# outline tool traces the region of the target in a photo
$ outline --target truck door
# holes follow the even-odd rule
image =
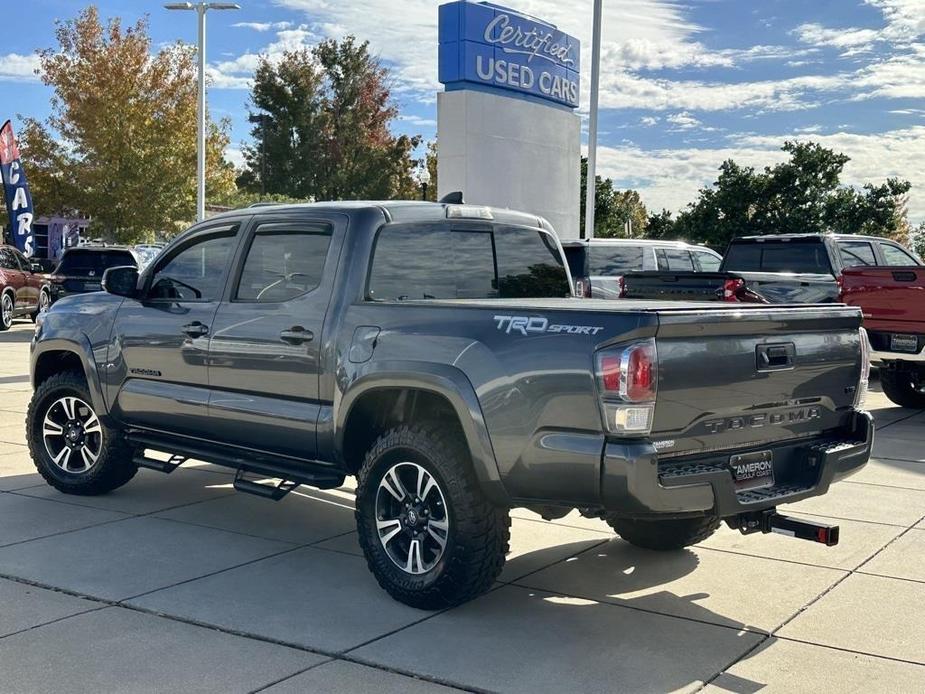
[[[125,424],[208,438],[208,377],[206,361],[210,336],[214,329],[213,320],[224,290],[241,224],[239,220],[204,227],[167,251],[146,276],[145,289],[140,300],[126,299],[117,313],[113,330],[114,339],[110,347],[108,383],[114,416]]]
[[[322,329],[333,286],[339,245],[333,242],[338,225],[346,225],[338,216],[308,218],[301,216],[261,216],[256,219],[242,245],[229,294],[215,315],[209,350],[210,413],[212,433],[224,442],[310,461],[316,454],[316,424],[323,404],[319,394],[320,355],[323,347]]]

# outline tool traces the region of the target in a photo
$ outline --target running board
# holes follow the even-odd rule
[[[791,517],[777,513],[775,509],[744,514],[725,520],[732,529],[738,529],[742,534],[761,533],[775,533],[824,544],[829,547],[838,545],[839,539],[839,527]]]
[[[249,491],[270,498],[279,492],[252,491],[250,480],[243,479],[243,473],[284,480],[297,486],[301,484],[321,489],[333,489],[343,485],[345,478],[344,472],[330,463],[294,459],[247,450],[206,444],[196,441],[188,441],[183,438],[157,434],[135,430],[125,436],[129,442],[143,449],[148,448],[171,453],[170,460],[164,461],[146,457],[141,450],[135,457],[135,462],[141,466],[167,473],[171,472],[188,459],[195,459],[229,468],[239,472],[241,491]]]

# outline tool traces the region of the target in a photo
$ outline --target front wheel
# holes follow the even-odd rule
[[[436,425],[398,426],[381,435],[368,450],[358,476],[356,517],[359,539],[371,571],[381,586],[396,600],[420,609],[440,609],[460,604],[488,591],[500,572],[508,549],[510,520],[507,510],[492,505],[482,492],[474,473],[466,444],[459,434],[450,429]]]
[[[905,370],[881,369],[880,374],[881,385],[884,393],[892,402],[903,407],[915,409],[925,409],[925,375],[920,371],[916,372]]]
[[[40,293],[37,309],[30,317],[34,323],[37,319],[39,314],[45,311],[47,311],[50,306],[51,302],[49,294],[44,289]]]
[[[639,520],[615,517],[608,518],[607,522],[621,538],[633,545],[647,549],[662,551],[678,550],[701,542],[711,536],[719,526],[720,521],[715,515],[701,517],[680,519],[652,520]]]
[[[127,483],[138,471],[133,459],[134,448],[126,442],[119,431],[104,424],[92,406],[92,398],[82,373],[69,371],[52,375],[35,390],[27,412],[26,433],[31,456],[38,471],[49,484],[64,493],[79,495],[97,495],[109,492]]]

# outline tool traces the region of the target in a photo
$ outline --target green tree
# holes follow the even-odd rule
[[[910,232],[909,241],[910,246],[919,257],[925,260],[925,220]]]
[[[672,217],[672,213],[668,210],[663,208],[660,213],[654,213],[649,216],[646,224],[645,233],[647,238],[654,239],[674,239],[676,236],[675,225],[675,221]]]
[[[632,189],[624,191],[616,190],[611,179],[595,175],[595,212],[594,237],[627,237],[626,226],[631,222],[632,228],[631,237],[640,238],[644,236],[648,218],[647,211],[638,192]],[[585,229],[585,213],[584,204],[587,188],[587,158],[581,158],[580,208],[580,228]]]
[[[698,199],[679,215],[675,223],[675,231],[680,237],[722,248],[735,236],[750,234],[812,233],[838,232],[851,234],[862,233],[901,238],[909,233],[904,200],[911,186],[908,181],[892,178],[880,185],[867,184],[860,189],[842,185],[839,178],[849,157],[813,143],[786,142],[781,148],[791,156],[788,160],[759,172],[728,159],[721,165],[719,176],[712,186],[700,190]]]
[[[435,139],[427,143],[427,148],[424,159],[424,165],[429,175],[430,179],[427,192],[427,199],[435,202],[438,198],[438,165],[437,142]]]
[[[416,196],[418,188],[413,176],[416,163],[412,155],[421,138],[391,135],[389,127],[398,114],[388,86],[389,72],[369,51],[367,43],[348,36],[343,41],[327,40],[310,49],[288,52],[277,63],[263,57],[256,70],[251,100],[263,120],[252,129],[253,144],[244,149],[246,170],[239,179],[240,184],[256,190],[260,190],[261,176],[264,171],[263,190],[296,198],[317,200],[411,198]]]
[[[94,231],[126,243],[150,238],[156,232],[175,232],[195,216],[196,128],[196,77],[194,49],[177,44],[153,52],[146,17],[124,30],[118,18],[103,24],[95,7],[89,6],[74,19],[56,23],[57,47],[40,51],[40,78],[54,90],[48,122],[26,121],[22,150],[39,214],[79,212],[91,218]],[[227,194],[233,187],[233,171],[222,155],[228,143],[228,123],[209,122],[207,144],[207,194],[214,199]]]

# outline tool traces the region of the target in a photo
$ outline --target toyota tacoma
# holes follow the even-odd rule
[[[560,243],[548,222],[528,214],[470,205],[420,202],[344,203],[252,207],[212,217],[177,237],[148,268],[109,268],[103,277],[104,292],[65,297],[40,316],[30,353],[33,395],[27,416],[27,437],[33,461],[47,482],[65,494],[107,493],[128,482],[140,466],[170,472],[189,458],[235,469],[234,488],[276,500],[299,485],[335,489],[355,475],[357,532],[370,569],[384,590],[406,604],[430,610],[458,604],[488,590],[502,568],[509,541],[509,508],[527,507],[552,520],[573,511],[605,520],[627,542],[655,550],[675,550],[699,542],[724,522],[744,532],[779,532],[832,545],[838,528],[779,515],[776,506],[825,493],[831,484],[864,466],[874,437],[871,416],[861,409],[868,373],[867,347],[858,308],[576,299]]]

